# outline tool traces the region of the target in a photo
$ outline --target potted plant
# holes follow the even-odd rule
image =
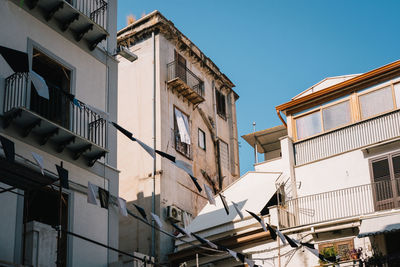
[[[321,250],[320,253],[327,261],[321,260],[319,261],[321,265],[323,265],[329,263],[336,263],[339,261],[338,258],[338,254],[335,248],[333,246],[331,247],[327,247]]]
[[[361,253],[362,253],[362,249],[360,246],[358,249],[354,249],[353,247],[352,251],[351,249],[349,253],[350,253],[351,259],[356,260],[360,259]]]

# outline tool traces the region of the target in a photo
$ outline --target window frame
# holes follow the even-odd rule
[[[206,134],[202,129],[198,128],[198,147],[203,150],[206,151],[206,146],[207,148],[206,141]],[[204,147],[201,147],[200,142],[200,131],[203,135],[204,145]]]
[[[295,140],[299,141],[300,140],[305,140],[321,134],[335,130],[351,124],[354,122],[353,119],[352,112],[351,97],[350,95],[335,101],[329,103],[325,105],[321,105],[317,107],[310,109],[303,113],[298,114],[292,117],[293,124],[294,128],[294,132]],[[325,109],[335,105],[340,104],[347,101],[349,102],[350,116],[350,122],[346,124],[342,124],[336,127],[326,130],[325,129],[323,118],[323,109]],[[321,130],[319,133],[300,139],[298,137],[297,131],[296,120],[300,118],[311,114],[316,112],[320,112]]]
[[[219,156],[219,160],[221,168],[224,168],[228,170],[229,172],[230,170],[230,157],[229,144],[220,138],[218,138],[218,147],[219,151],[218,152]],[[221,151],[221,146],[220,144],[221,142],[225,144],[226,144],[227,152],[227,166],[223,166],[222,164]]]
[[[218,115],[225,120],[227,119],[226,112],[227,114],[226,101],[226,97],[221,90],[217,89],[215,89],[216,108]],[[223,107],[223,112],[219,109]],[[223,100],[223,105],[221,102],[220,104],[222,98]]]
[[[192,152],[193,144],[191,126],[190,120],[190,116],[175,105],[173,105],[173,125],[174,143],[174,147],[177,152],[182,155],[191,160],[192,158]],[[187,117],[188,122],[189,126],[189,130],[190,140],[191,144],[187,144],[183,142],[180,141],[180,139],[179,139],[179,143],[180,143],[187,147],[186,148],[187,152],[186,153],[178,149],[176,145],[177,141],[176,139],[177,137],[177,132],[179,137],[179,129],[176,120],[175,109],[178,109],[181,113]]]
[[[321,253],[323,249],[328,248],[333,246],[339,255],[339,251],[338,246],[342,244],[348,244],[349,246],[349,252],[348,259],[341,259],[339,262],[350,260],[351,260],[350,250],[354,249],[354,238],[351,239],[336,240],[334,241],[326,242],[318,244],[318,252]]]
[[[360,119],[360,121],[367,120],[393,111],[399,109],[396,102],[396,98],[394,88],[394,84],[400,83],[400,80],[395,83],[392,80],[389,84],[387,83],[380,84],[379,86],[360,91],[356,93],[357,97],[358,114]],[[360,97],[380,90],[386,88],[386,87],[390,87],[391,91],[393,106],[393,108],[389,110],[375,114],[371,116],[363,118],[362,113]]]

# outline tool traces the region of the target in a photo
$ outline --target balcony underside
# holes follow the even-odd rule
[[[47,21],[56,20],[60,30],[64,32],[69,29],[74,35],[77,42],[82,40],[86,41],[90,50],[93,50],[101,41],[105,40],[109,33],[105,29],[79,10],[63,0],[26,0],[24,1],[28,11],[38,9],[43,18]],[[16,4],[20,5],[21,1],[18,0]],[[30,12],[35,16],[36,12]]]
[[[27,137],[31,134],[38,143],[38,144],[43,145],[49,144],[56,152],[60,153],[65,151],[73,160],[78,160],[81,156],[85,159],[88,165],[91,166],[108,152],[107,150],[80,136],[66,129],[61,126],[46,119],[38,115],[33,112],[21,107],[15,108],[4,114],[4,119],[3,127],[6,128],[13,124],[19,131],[22,137]]]
[[[183,80],[179,78],[175,78],[167,82],[168,87],[173,91],[171,92],[176,92],[177,94],[182,96],[185,98],[194,105],[200,104],[201,102],[205,101],[205,99],[183,81]]]

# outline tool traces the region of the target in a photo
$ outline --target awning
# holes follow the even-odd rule
[[[378,217],[362,220],[361,226],[360,227],[360,231],[358,235],[359,238],[363,237],[376,235],[389,233],[392,232],[399,231],[400,229],[400,214],[394,214],[390,215]]]

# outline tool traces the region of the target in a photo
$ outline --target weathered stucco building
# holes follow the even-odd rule
[[[231,183],[239,177],[238,141],[235,103],[239,96],[231,89],[235,86],[209,58],[158,11],[154,11],[122,29],[118,33],[118,44],[127,47],[139,57],[132,63],[121,59],[119,66],[119,115],[118,122],[134,134],[134,137],[153,147],[155,136],[155,148],[170,154],[190,165],[200,185],[206,184],[217,192]],[[199,193],[188,175],[166,159],[157,157],[155,162],[142,148],[121,134],[118,138],[118,167],[121,171],[120,195],[127,200],[129,209],[133,209],[131,203],[136,203],[150,212],[153,187],[152,169],[156,170],[155,183],[156,214],[160,216],[167,231],[172,232],[172,228],[168,222],[172,220],[185,227],[207,202],[205,191]],[[150,256],[151,250],[151,229],[139,221],[124,218],[120,225],[120,248],[127,251],[138,251]],[[173,251],[173,239],[157,233],[156,240],[156,257],[160,257],[160,261],[166,261],[165,254]]]
[[[400,147],[399,112],[400,104],[400,60],[362,74],[327,78],[294,97],[288,102],[276,107],[279,116],[285,124],[243,136],[247,142],[265,156],[265,160],[255,165],[255,171],[246,174],[223,193],[239,205],[245,216],[242,220],[233,210],[233,215],[227,216],[223,212],[223,207],[219,200],[215,206],[208,204],[190,226],[188,230],[217,244],[242,253],[262,266],[317,266],[322,263],[318,257],[318,252],[332,262],[340,262],[340,266],[358,266],[360,259],[372,266],[398,266],[400,261],[399,233],[400,227],[399,193]],[[225,251],[211,253],[178,241],[178,251],[170,256],[170,260],[176,265],[186,262],[188,266],[195,266],[195,253],[200,255],[200,264],[212,264],[216,266],[243,266]],[[257,213],[268,223],[298,242],[296,248],[281,242],[272,240],[270,232],[266,232],[245,210]],[[315,256],[300,241],[315,245]],[[259,187],[264,188],[263,192],[256,191]],[[286,122],[282,117],[281,112],[286,116]]]
[[[89,182],[108,191],[112,196],[118,196],[117,147],[116,129],[106,123],[107,119],[117,121],[117,62],[112,55],[116,52],[116,33],[117,1],[97,1],[93,0],[39,1],[0,0],[0,44],[1,48],[0,63],[0,134],[15,144],[15,161],[3,152],[7,149],[2,141],[0,157],[0,265],[11,266],[55,266],[58,259],[58,266],[107,266],[118,259],[117,253],[71,234],[61,233],[60,245],[57,241],[57,232],[53,227],[59,225],[60,216],[63,231],[68,231],[112,247],[118,247],[118,210],[111,207],[107,209],[87,203],[86,191]],[[60,165],[68,172],[69,188],[64,187],[61,214],[59,207],[59,183],[56,165]]]

